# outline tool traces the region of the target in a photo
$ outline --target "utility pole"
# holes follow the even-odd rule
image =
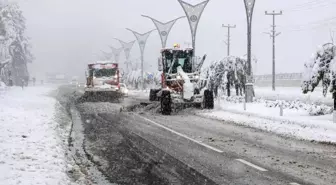
[[[269,14],[266,10],[265,13],[265,15],[272,15],[273,17],[273,22],[272,29],[271,33],[267,33],[265,34],[269,34],[273,41],[273,56],[272,73],[272,90],[275,91],[275,36],[276,38],[279,34],[280,36],[280,32],[277,33],[275,29],[276,29],[275,20],[275,16],[280,15],[282,15],[282,11],[278,12],[273,11],[270,13]]]
[[[227,47],[227,55],[230,56],[230,39],[231,41],[230,34],[230,29],[232,28],[236,28],[236,25],[232,26],[231,27],[229,23],[229,25],[224,25],[224,24],[221,26],[228,29],[227,42],[226,41]]]

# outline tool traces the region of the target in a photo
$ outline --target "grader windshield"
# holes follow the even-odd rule
[[[181,50],[171,49],[167,49],[162,51],[162,55],[163,69],[165,73],[173,73],[171,74],[177,73],[177,67],[180,66],[181,66],[184,72],[187,73],[191,73],[193,72],[192,61],[193,52],[190,48],[190,50]]]

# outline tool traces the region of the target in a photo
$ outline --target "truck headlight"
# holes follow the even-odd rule
[[[199,79],[199,76],[197,75],[194,76],[195,79]]]

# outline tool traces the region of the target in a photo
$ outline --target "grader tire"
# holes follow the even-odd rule
[[[171,103],[171,99],[170,92],[168,91],[164,91],[162,92],[161,103],[161,111],[163,115],[170,115],[172,111]]]
[[[210,90],[205,90],[204,92],[204,96],[203,101],[205,110],[206,109],[214,109],[214,99],[213,92]]]
[[[157,97],[156,92],[158,92],[154,89],[150,89],[149,97],[149,101],[156,101],[157,99]]]

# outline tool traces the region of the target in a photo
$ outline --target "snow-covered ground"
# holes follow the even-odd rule
[[[233,102],[222,100],[215,102],[215,110],[205,111],[199,111],[199,115],[213,118],[221,120],[232,121],[240,125],[244,125],[279,134],[300,139],[331,142],[336,143],[336,123],[333,123],[333,115],[329,113],[325,115],[317,116],[311,116],[310,113],[309,108],[316,108],[310,104],[312,103],[319,104],[319,103],[331,106],[333,105],[333,101],[329,92],[328,97],[323,97],[321,88],[317,88],[315,92],[305,95],[301,93],[300,87],[287,87],[277,88],[277,91],[272,91],[271,88],[257,87],[255,89],[256,97],[261,98],[262,100],[251,104],[246,104],[246,110],[244,110],[244,104],[241,102]],[[267,106],[268,102],[263,101],[265,100],[285,100],[282,102],[295,101],[297,102],[299,108],[287,108],[283,109],[283,116],[280,116],[280,108]],[[131,90],[129,93],[130,96],[140,99],[148,99],[149,91]],[[326,106],[324,107],[331,108]]]
[[[232,121],[236,123],[283,135],[307,140],[324,141],[336,143],[336,125],[333,121],[333,116],[330,114],[319,116],[310,116],[308,111],[303,109],[283,109],[283,116],[280,116],[280,107],[267,107],[264,102],[252,103],[246,104],[246,110],[244,110],[244,103],[234,103],[223,100],[215,102],[216,107],[214,111],[202,111],[200,115],[221,120]]]
[[[300,87],[276,87],[276,91],[272,91],[272,87],[255,87],[255,94],[257,98],[261,98],[271,100],[277,100],[277,99],[290,101],[299,100],[302,102],[307,103],[318,103],[327,104],[325,105],[333,106],[333,101],[331,93],[327,93],[327,97],[323,97],[322,93],[322,89],[321,87],[317,87],[314,92],[306,94],[303,94]],[[233,90],[232,93],[234,93]]]
[[[129,90],[129,93],[128,93],[130,97],[133,97],[139,99],[148,100],[149,98],[149,94],[150,90],[148,89],[146,90]]]
[[[0,180],[0,184],[6,185],[19,184],[30,185],[43,184],[58,185],[72,184],[66,173],[68,166],[65,154],[67,149],[66,144],[67,137],[61,129],[59,124],[55,118],[57,102],[55,99],[46,95],[55,88],[49,87],[28,87],[23,90],[17,87],[12,87],[1,91],[0,98]]]

